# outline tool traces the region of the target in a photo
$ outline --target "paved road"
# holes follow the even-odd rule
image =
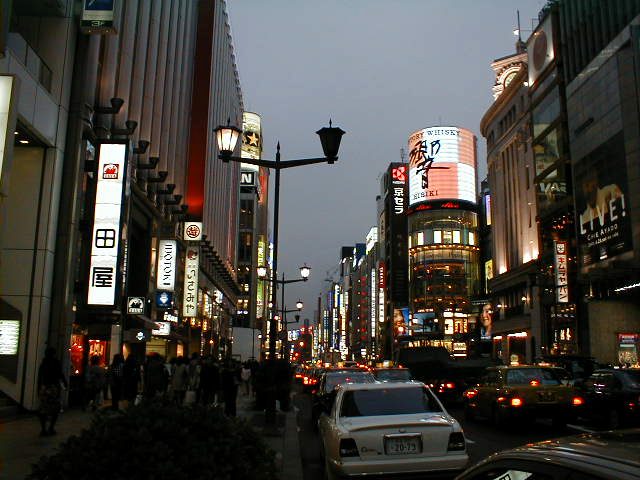
[[[480,419],[472,421],[464,420],[462,408],[449,408],[450,413],[462,424],[468,443],[467,448],[472,463],[476,463],[487,456],[495,452],[529,443],[557,437],[570,434],[577,433],[576,429],[569,428],[565,430],[554,429],[549,422],[541,421],[531,424],[526,424],[507,429],[498,430],[488,422]],[[319,435],[313,429],[311,423],[311,399],[309,395],[298,393],[294,398],[294,405],[297,410],[297,420],[304,479],[309,480],[318,480],[323,479],[324,472]]]

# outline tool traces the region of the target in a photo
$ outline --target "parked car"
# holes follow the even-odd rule
[[[598,422],[611,429],[615,429],[621,426],[630,426],[637,425],[640,420],[640,369],[598,369],[582,385],[581,392],[585,399],[585,406],[583,414],[586,418]]]
[[[468,462],[465,437],[459,423],[449,415],[434,394],[421,382],[391,383],[375,383],[371,384],[344,384],[339,387],[332,408],[320,417],[319,426],[325,461],[326,474],[328,479],[349,475],[381,475],[429,473],[452,474],[465,468]]]
[[[376,380],[383,382],[403,382],[413,380],[410,370],[406,368],[395,367],[393,368],[376,368],[372,370],[373,375],[375,376]]]
[[[338,386],[342,384],[353,383],[375,383],[375,378],[370,372],[359,369],[339,369],[337,370],[328,370],[321,376],[317,390],[312,399],[312,422],[315,426],[318,419],[323,411],[329,411],[335,398],[335,391]]]
[[[532,419],[539,417],[552,418],[554,425],[562,427],[569,421],[575,418],[585,401],[573,387],[563,384],[552,368],[536,366],[501,366],[488,368],[486,374],[477,386],[469,389],[464,393],[465,401],[465,416],[470,419],[477,415],[491,419],[496,426],[505,425],[509,420]]]
[[[640,429],[576,435],[553,440],[549,440],[494,454],[458,476],[455,480],[542,479],[546,480],[573,479],[579,480],[604,479],[627,480],[640,478]]]
[[[325,368],[313,368],[308,371],[304,376],[303,374],[302,383],[303,393],[307,393],[313,395],[317,392],[319,382],[322,375],[326,370]]]
[[[573,383],[577,385],[586,379],[600,366],[593,357],[582,356],[578,355],[548,355],[542,357],[541,361],[545,364],[562,368],[568,372]]]

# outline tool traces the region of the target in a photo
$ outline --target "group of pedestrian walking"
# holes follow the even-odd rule
[[[93,411],[102,407],[107,397],[111,398],[110,409],[119,410],[123,401],[129,406],[139,403],[143,399],[166,398],[178,405],[201,404],[207,406],[224,406],[225,415],[236,416],[238,391],[241,387],[242,395],[249,396],[256,394],[259,367],[257,362],[249,361],[242,364],[234,359],[229,359],[219,362],[211,356],[204,356],[194,353],[188,358],[180,356],[167,361],[157,353],[149,353],[141,365],[132,352],[125,358],[123,354],[117,353],[108,367],[102,364],[99,355],[90,356],[85,378],[85,408]],[[38,391],[40,403],[38,414],[41,426],[41,435],[55,435],[55,425],[62,406],[61,397],[62,389],[68,386],[61,364],[52,348],[48,348],[38,371]]]

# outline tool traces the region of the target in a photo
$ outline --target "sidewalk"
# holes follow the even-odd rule
[[[27,414],[9,419],[0,419],[0,480],[21,480],[31,472],[31,465],[37,462],[41,456],[53,454],[68,437],[79,433],[90,424],[92,414],[78,409],[70,409],[61,414],[56,425],[57,435],[50,437],[39,437],[40,426],[36,416]],[[264,413],[260,411],[251,411],[251,399],[239,393],[237,404],[238,417],[245,418],[263,437],[266,444],[276,452],[276,462],[281,480],[303,480],[295,412],[278,413],[278,424],[281,436],[270,436],[262,435],[262,427],[264,422]]]

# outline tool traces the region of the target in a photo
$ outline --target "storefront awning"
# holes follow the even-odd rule
[[[135,319],[140,323],[139,328],[143,328],[149,330],[155,330],[159,328],[157,324],[148,317],[145,315],[139,314],[135,314],[133,315],[129,315],[129,318],[133,318]]]

